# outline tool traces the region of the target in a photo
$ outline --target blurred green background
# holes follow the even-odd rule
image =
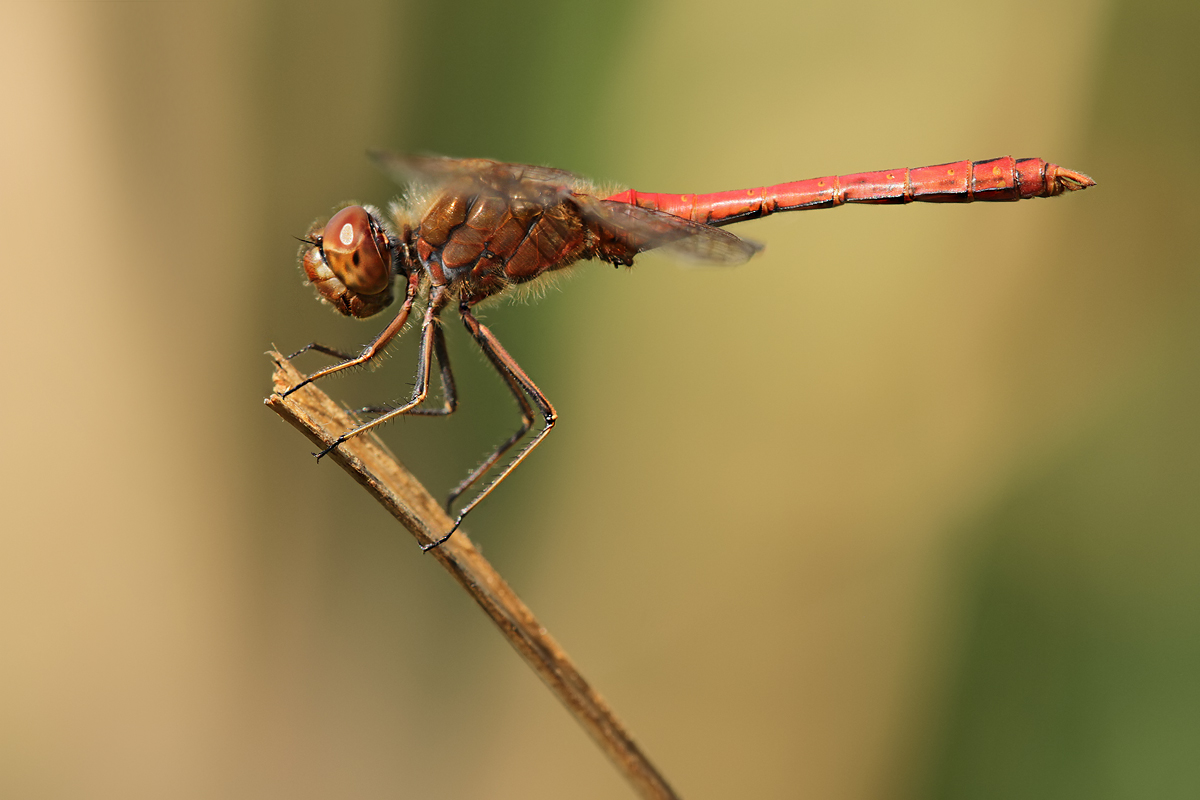
[[[384,324],[346,321],[317,304],[296,265],[294,236],[345,199],[384,203],[396,190],[363,156],[370,146],[541,163],[649,191],[712,191],[822,175],[1010,154],[1043,158],[1092,174],[1100,186],[1077,196],[1024,203],[851,209],[774,217],[735,228],[769,247],[748,266],[691,271],[651,255],[629,271],[585,264],[538,303],[493,306],[486,322],[559,408],[556,433],[469,521],[468,530],[610,702],[684,797],[942,798],[1188,798],[1200,795],[1200,208],[1200,11],[1194,2],[673,3],[49,3],[6,6],[0,94],[0,225],[5,251],[3,527],[0,556],[0,796],[15,798],[629,797],[615,771],[446,575],[333,464],[313,464],[309,444],[260,405],[269,388],[268,346],[292,349],[314,339],[354,348]],[[515,424],[515,408],[452,319],[449,338],[464,401],[452,420],[406,419],[382,435],[439,497]],[[403,397],[414,367],[410,340],[381,369],[328,382],[331,395],[358,404]]]

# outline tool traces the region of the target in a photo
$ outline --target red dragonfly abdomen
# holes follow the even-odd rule
[[[720,226],[784,211],[835,207],[847,203],[891,204],[917,202],[1013,201],[1035,197],[1046,197],[1095,185],[1088,176],[1035,158],[1021,159],[1002,157],[980,162],[963,161],[940,165],[816,178],[751,189],[689,195],[644,193],[628,190],[606,198],[611,201],[628,203],[714,226]]]

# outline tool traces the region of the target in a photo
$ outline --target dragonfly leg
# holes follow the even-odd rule
[[[342,351],[326,345],[316,342],[311,342],[285,358],[290,361],[301,354],[310,350],[318,352],[344,360],[350,360],[354,357]]]
[[[445,305],[446,299],[445,288],[437,287],[432,294],[422,322],[418,356],[418,367],[413,394],[405,405],[390,410],[375,419],[360,425],[336,438],[331,444],[321,451],[313,454],[318,460],[346,441],[397,416],[411,413],[428,397],[431,362],[437,347],[439,325],[437,316]],[[445,404],[445,414],[453,410],[452,402],[449,398]],[[442,362],[444,378],[448,372],[448,360]],[[445,356],[444,342],[439,356]],[[452,376],[450,396],[454,395]]]
[[[487,327],[482,325],[470,312],[468,305],[464,302],[460,307],[460,313],[466,327],[492,365],[500,374],[522,408],[523,422],[517,434],[504,444],[465,480],[452,495],[451,500],[473,483],[498,461],[504,453],[524,435],[531,423],[532,412],[528,400],[532,400],[545,421],[545,425],[517,454],[457,515],[451,529],[438,540],[422,546],[422,550],[429,550],[445,542],[458,528],[468,513],[494,490],[532,451],[545,438],[556,422],[557,415],[551,403],[503,347]]]
[[[493,452],[462,481],[451,491],[445,505],[447,513],[452,513],[452,507],[457,498],[469,488],[495,465],[511,447],[521,440],[529,431],[533,423],[533,409],[519,383],[507,371],[497,369],[518,402],[521,412],[521,423],[516,432]]]
[[[414,275],[409,281],[404,302],[393,321],[356,357],[349,357],[343,353],[316,343],[311,344],[292,355],[297,355],[309,349],[314,349],[338,357],[344,357],[343,361],[314,373],[280,395],[286,397],[312,382],[347,368],[359,366],[375,358],[403,328],[414,303],[418,286],[417,276]]]
[[[434,356],[439,365],[439,374],[442,390],[443,403],[439,407],[411,408],[407,413],[411,415],[438,416],[448,416],[456,410],[458,401],[455,381],[451,369],[446,346],[444,329],[435,321],[433,332],[433,340]],[[357,414],[385,414],[393,411],[398,407],[393,405],[367,406],[354,411]]]
[[[436,407],[414,408],[408,411],[408,415],[435,416],[448,416],[456,410],[458,401],[455,381],[451,368],[445,338],[445,333],[439,321],[435,319],[433,338],[434,355],[439,365],[439,377],[442,389],[443,401],[442,405]]]

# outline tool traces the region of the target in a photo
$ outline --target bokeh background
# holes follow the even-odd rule
[[[11,798],[629,797],[615,771],[446,575],[334,465],[312,463],[309,443],[262,407],[271,366],[262,351],[319,340],[354,348],[384,323],[346,321],[315,302],[296,265],[294,236],[345,199],[384,203],[396,190],[363,156],[370,146],[541,163],[650,191],[711,191],[821,175],[1012,154],[1039,156],[1094,175],[1100,186],[1081,195],[1023,203],[848,209],[771,217],[735,229],[769,244],[763,256],[736,270],[687,269],[650,255],[629,271],[587,264],[538,303],[493,306],[486,321],[559,408],[561,424],[534,457],[471,517],[468,530],[608,699],[684,797],[957,798],[1180,798],[1200,795],[1200,54],[1200,7],[1184,0],[1030,2],[503,3],[59,2],[6,4],[0,64],[0,230],[4,259],[0,577],[0,796]],[[395,423],[383,436],[438,496],[515,424],[515,407],[451,318],[450,340],[464,401],[456,418]],[[329,381],[325,390],[353,405],[403,397],[412,376],[411,340],[382,369]]]

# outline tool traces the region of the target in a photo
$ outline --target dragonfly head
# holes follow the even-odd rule
[[[377,210],[352,204],[340,210],[323,226],[314,224],[299,254],[304,271],[321,296],[343,314],[361,318],[369,317],[390,305],[393,299],[392,287],[396,273],[398,241],[384,226]]]

